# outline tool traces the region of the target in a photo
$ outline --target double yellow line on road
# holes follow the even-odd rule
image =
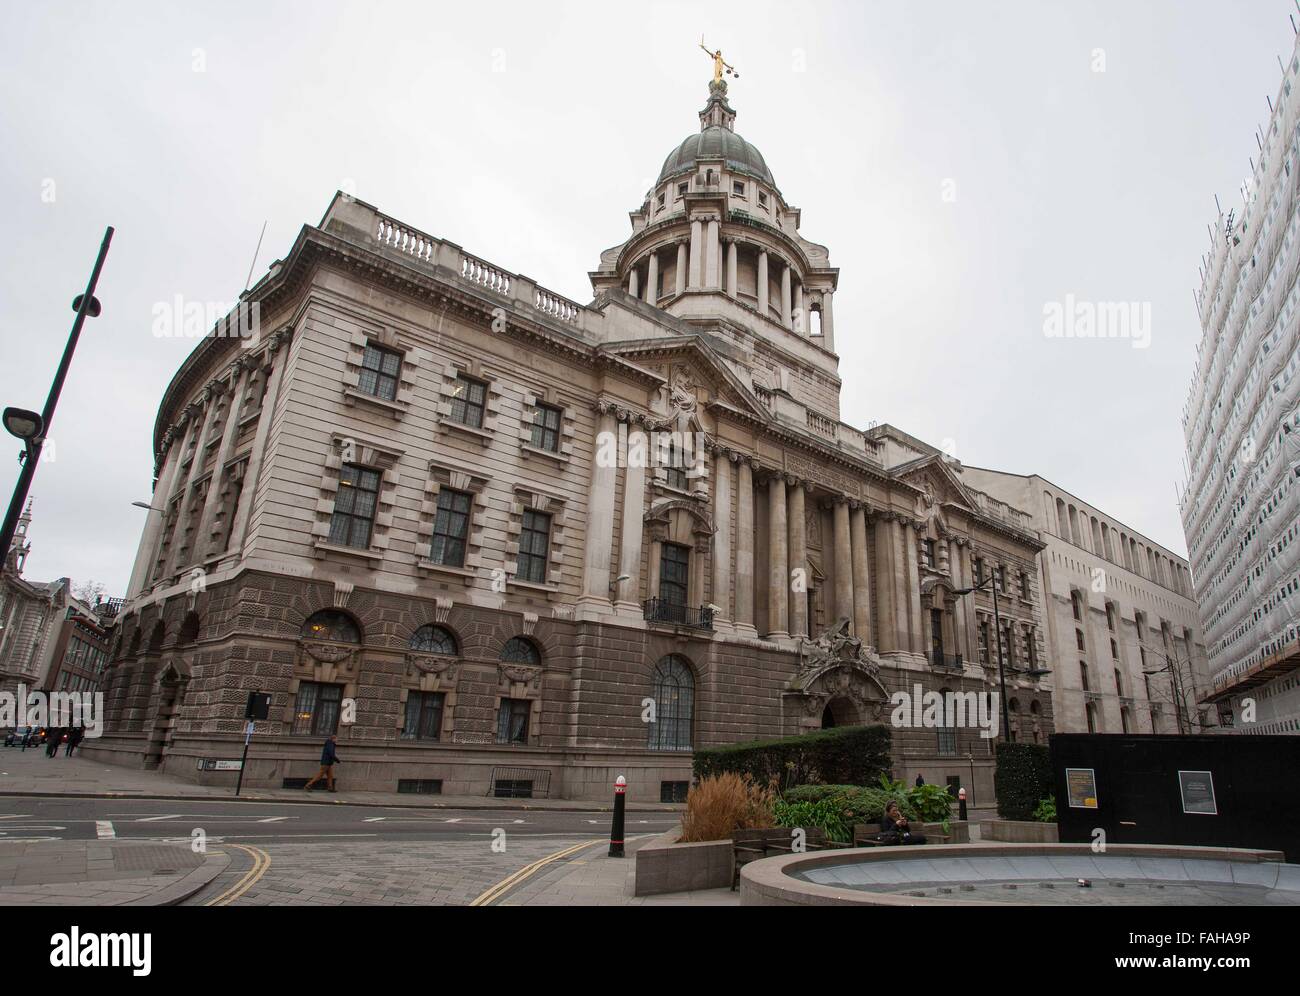
[[[487,906],[504,896],[507,892],[549,864],[567,857],[594,845],[605,842],[605,837],[582,842],[544,857],[525,866],[491,887],[473,900],[469,906]]]
[[[259,848],[227,842],[224,846],[236,848],[245,852],[253,859],[253,865],[236,884],[204,905],[209,906],[222,906],[229,905],[242,896],[258,881],[262,878],[271,863],[270,855]]]

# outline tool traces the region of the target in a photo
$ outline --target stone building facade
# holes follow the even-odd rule
[[[993,672],[977,643],[988,590],[959,595],[982,571],[1031,572],[1042,544],[1027,514],[970,488],[941,453],[886,425],[864,432],[841,422],[833,302],[839,276],[825,248],[809,241],[758,151],[736,134],[724,83],[714,83],[697,132],[670,153],[625,242],[602,253],[585,306],[341,194],[245,297],[258,316],[254,335],[209,335],[183,364],[161,402],[155,433],[157,484],[120,623],[108,699],[108,734],[90,748],[103,759],[155,766],[198,780],[234,780],[203,763],[239,755],[248,692],[271,693],[271,717],[257,722],[245,783],[275,785],[312,773],[323,736],[337,728],[347,784],[361,789],[606,798],[618,773],[640,799],[678,797],[690,778],[691,748],[888,719],[894,690],[991,691]],[[969,728],[896,730],[896,775],[959,779],[991,802],[991,742]],[[1010,606],[1010,636],[1044,655],[1039,592]],[[1031,675],[1021,693],[1051,731],[1051,694]]]
[[[1199,701],[1209,690],[1209,667],[1188,565],[1182,558],[1040,476],[1013,474],[966,466],[962,472],[964,481],[1030,512],[1046,546],[1039,556],[1038,574],[1049,653],[1056,666],[1052,686],[1056,732],[1191,734],[1213,732],[1217,717]]]

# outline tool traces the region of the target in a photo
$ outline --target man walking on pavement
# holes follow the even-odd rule
[[[333,769],[335,764],[339,763],[336,746],[336,736],[331,734],[325,742],[321,757],[321,767],[317,774],[307,782],[304,788],[310,791],[317,782],[324,778],[329,791],[336,792]]]

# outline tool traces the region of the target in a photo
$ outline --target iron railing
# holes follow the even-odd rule
[[[706,606],[695,607],[671,602],[660,598],[650,598],[643,603],[644,619],[650,622],[666,623],[698,629],[711,631],[713,627],[713,610]]]

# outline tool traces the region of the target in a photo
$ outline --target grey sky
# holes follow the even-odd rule
[[[260,228],[268,223],[257,272],[287,251],[299,226],[317,221],[340,186],[389,214],[585,303],[600,250],[626,238],[628,220],[670,149],[697,128],[711,67],[698,45],[701,30],[742,73],[730,87],[738,131],[762,151],[788,201],[803,209],[803,235],[828,246],[842,276],[835,309],[846,422],[889,421],[975,465],[1042,475],[1170,548],[1185,552],[1173,485],[1182,475],[1181,413],[1200,330],[1191,292],[1215,202],[1236,207],[1240,183],[1292,41],[1290,2],[744,4],[714,11],[674,4],[10,4],[0,42],[0,167],[6,222],[0,245],[0,402],[40,409],[105,224],[118,228],[99,291],[105,314],[88,325],[53,427],[54,457],[37,473],[30,578],[94,578],[123,594],[144,518],[130,501],[149,498],[152,428],[161,392],[194,341],[151,334],[155,302],[231,302],[243,288]],[[1044,338],[1043,306],[1070,293],[1081,300],[1150,302],[1152,344]],[[6,501],[18,470],[15,441],[0,444],[0,500]]]

